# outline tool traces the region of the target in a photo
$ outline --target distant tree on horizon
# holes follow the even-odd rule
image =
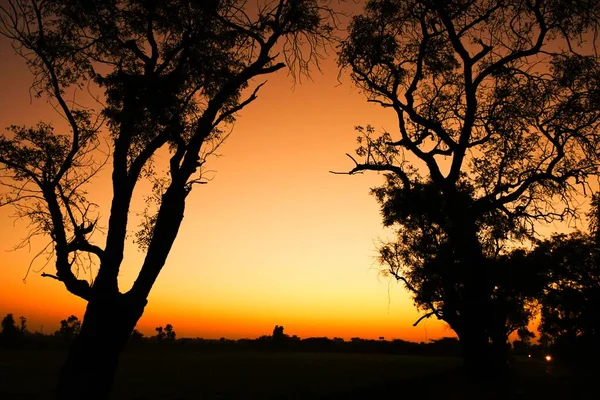
[[[144,334],[139,331],[140,330],[134,329],[131,334],[130,339],[131,342],[141,342],[144,338]]]
[[[286,336],[284,333],[284,328],[283,326],[275,325],[272,336],[274,339],[277,338],[281,338]]]
[[[174,341],[176,338],[176,333],[174,330],[172,325],[170,324],[166,324],[164,332],[165,334],[165,339],[167,340]]]
[[[487,376],[505,368],[508,351],[506,331],[524,325],[509,319],[523,316],[516,309],[524,300],[498,265],[499,259],[517,245],[525,245],[537,238],[539,224],[579,217],[575,197],[585,192],[591,179],[598,176],[600,161],[600,63],[595,40],[600,24],[600,2],[589,0],[487,1],[367,0],[363,14],[353,18],[339,54],[339,65],[350,72],[352,81],[373,102],[395,114],[398,122],[394,132],[378,131],[372,126],[357,126],[358,144],[355,156],[348,154],[354,165],[347,173],[384,172],[385,182],[371,191],[380,205],[384,225],[396,229],[396,238],[379,245],[379,260],[385,274],[403,283],[424,315],[418,321],[433,316],[448,323],[460,339],[465,360],[475,375]]]
[[[81,331],[81,323],[77,316],[72,315],[67,318],[60,321],[60,327],[55,333],[55,335],[69,340],[73,339],[79,335]]]
[[[166,335],[162,326],[158,326],[160,327],[156,327],[155,330],[157,333],[155,337],[158,342],[162,342],[165,339]]]
[[[163,326],[156,327],[155,330],[157,333],[154,337],[158,342],[169,341],[174,341],[176,338],[176,333],[173,327],[173,325],[167,323],[163,329]]]
[[[517,331],[517,332],[519,340],[527,347],[531,345],[531,340],[535,338],[535,334],[527,329],[528,328],[522,328]]]
[[[28,219],[33,227],[26,240],[39,235],[51,240],[45,250],[54,263],[55,271],[41,274],[62,283],[69,292],[88,302],[80,331],[59,374],[57,398],[98,399],[109,397],[120,355],[145,308],[149,294],[168,257],[184,217],[186,201],[196,185],[207,183],[205,164],[227,137],[239,112],[255,101],[268,76],[287,67],[293,76],[307,75],[332,38],[335,15],[325,0],[287,0],[248,2],[241,0],[114,1],[104,0],[6,0],[0,4],[0,34],[10,39],[16,52],[24,58],[33,76],[32,94],[47,99],[68,124],[61,132],[43,121],[34,126],[11,126],[7,135],[0,135],[1,205],[14,205],[17,217]],[[125,256],[125,242],[134,229],[129,225],[133,195],[141,181],[148,181],[153,188],[141,225],[135,234],[135,241],[145,253],[137,278],[128,292],[120,292],[118,275]],[[88,196],[86,186],[107,162],[111,166],[112,198],[106,226],[99,230],[100,215],[96,204]],[[93,109],[71,100],[91,87],[101,93]],[[158,168],[154,158],[158,152],[169,160]]]
[[[22,334],[24,334],[28,332],[27,327],[27,318],[23,316],[20,316],[19,319],[20,323],[19,324],[19,332]]]
[[[14,317],[12,313],[8,313],[2,320],[0,325],[2,329],[0,332],[0,340],[6,342],[10,343],[15,341],[20,334],[19,328],[16,325]]]

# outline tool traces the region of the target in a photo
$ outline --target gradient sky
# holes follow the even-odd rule
[[[383,178],[375,173],[355,176],[331,175],[328,170],[349,170],[353,164],[344,154],[355,149],[355,125],[373,124],[376,128],[394,131],[394,115],[368,103],[346,76],[339,81],[335,57],[330,57],[322,64],[322,73],[315,71],[311,80],[296,85],[284,70],[270,76],[257,101],[241,112],[232,134],[221,150],[222,157],[212,159],[207,168],[217,171],[209,184],[196,187],[188,199],[183,225],[165,266],[149,297],[149,303],[137,329],[150,336],[156,326],[172,323],[179,337],[231,338],[254,337],[270,333],[276,324],[284,326],[287,334],[301,336],[392,338],[419,341],[454,335],[446,325],[432,318],[412,327],[419,314],[402,286],[378,275],[375,250],[377,238],[385,235],[376,201],[369,193],[369,188],[381,183]],[[84,301],[68,293],[60,283],[32,271],[23,283],[29,262],[46,242],[36,240],[30,249],[11,251],[26,234],[27,221],[13,221],[11,208],[0,208],[0,314],[12,313],[28,317],[29,330],[50,333],[57,329],[59,320],[73,314],[82,317],[85,305]],[[40,121],[52,121],[60,125],[60,117],[44,99],[31,100],[28,91],[31,77],[22,59],[16,56],[7,41],[1,38],[0,46],[0,126],[34,124]],[[143,256],[130,238],[120,274],[121,291],[127,290],[137,275]],[[106,221],[110,199],[109,167],[90,186],[90,196],[100,207],[100,214]],[[132,209],[133,216],[143,210],[142,196],[138,193]],[[37,271],[44,262],[40,260],[32,268]],[[46,267],[52,273],[52,263]],[[103,245],[100,235],[97,243]]]

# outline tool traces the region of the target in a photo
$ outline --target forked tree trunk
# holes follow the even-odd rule
[[[185,199],[189,191],[184,184],[188,177],[172,183],[163,196],[152,239],[140,272],[130,291],[126,294],[106,293],[112,287],[109,280],[101,281],[110,283],[102,286],[107,289],[103,293],[99,287],[88,304],[80,333],[74,341],[60,373],[56,399],[63,400],[82,399],[96,400],[107,399],[112,387],[120,355],[128,340],[147,303],[146,299],[168,255],[176,237],[184,215]],[[101,271],[112,271],[108,267],[101,265]],[[100,272],[95,284],[100,285]],[[190,174],[196,170],[192,169]]]
[[[111,391],[120,355],[130,337],[131,333],[142,314],[146,303],[145,299],[139,300],[125,294],[114,294],[110,295],[98,295],[88,303],[82,324],[81,332],[74,340],[69,350],[67,358],[60,371],[56,393],[56,399],[61,400],[87,399],[94,400],[107,399]]]
[[[173,183],[163,196],[163,199],[155,225],[153,237],[140,272],[130,291],[126,294],[102,292],[98,289],[88,304],[84,317],[81,331],[71,346],[67,359],[60,372],[56,399],[63,400],[85,399],[94,400],[107,399],[112,387],[120,355],[126,344],[147,303],[146,299],[169,253],[183,219],[185,200],[188,191],[184,185],[178,185]],[[100,284],[97,277],[96,285]],[[188,181],[184,179],[179,182]]]

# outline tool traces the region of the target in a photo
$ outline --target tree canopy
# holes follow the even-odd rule
[[[599,198],[597,193],[593,199],[593,206],[590,215],[590,233],[584,233],[577,231],[570,234],[557,234],[538,243],[529,255],[529,262],[538,265],[543,274],[543,290],[540,294],[539,301],[541,310],[540,333],[547,338],[553,351],[564,360],[573,361],[587,360],[586,365],[593,363],[598,355],[597,344],[600,337],[600,320],[598,316],[600,309],[600,246],[597,221]]]
[[[56,336],[59,336],[69,340],[72,339],[80,333],[81,329],[81,322],[76,315],[70,315],[69,317],[60,321],[60,328],[55,333]]]
[[[465,342],[476,340],[484,347],[489,340],[500,342],[507,340],[493,327],[509,323],[494,313],[500,306],[496,293],[509,283],[498,275],[498,257],[535,235],[537,224],[578,217],[575,196],[587,189],[590,178],[598,175],[600,142],[599,126],[600,64],[594,40],[600,21],[600,5],[596,1],[528,0],[370,0],[361,15],[354,17],[339,55],[339,64],[350,71],[352,81],[364,92],[368,100],[396,113],[398,124],[394,132],[379,132],[372,126],[358,127],[359,145],[350,174],[371,171],[385,172],[385,184],[372,190],[381,206],[384,225],[396,228],[398,238],[380,245],[380,261],[389,274],[405,283],[420,308],[448,322]],[[484,352],[472,349],[471,354]]]
[[[33,229],[29,235],[43,235],[51,240],[47,247],[57,272],[42,274],[62,282],[68,291],[88,301],[81,329],[62,371],[58,391],[60,398],[76,396],[90,398],[107,397],[120,353],[142,313],[149,293],[164,265],[183,220],[186,199],[196,184],[205,183],[202,172],[208,156],[218,148],[232,127],[238,112],[256,100],[265,76],[287,67],[294,74],[307,74],[331,40],[335,13],[321,0],[267,0],[253,4],[244,0],[174,1],[130,0],[9,0],[0,5],[0,33],[11,40],[17,53],[23,56],[34,77],[32,88],[36,95],[47,97],[67,122],[67,129],[59,131],[44,121],[34,127],[12,126],[7,134],[0,136],[1,205],[13,205],[19,216],[30,219]],[[151,180],[154,190],[151,206],[135,238],[146,254],[133,288],[122,294],[117,281],[128,234],[134,231],[128,222],[134,190],[141,179]],[[99,229],[100,213],[85,188],[106,161],[111,166],[112,200],[103,237],[93,236]],[[89,89],[100,93],[95,107],[81,105],[70,95]],[[169,154],[165,173],[161,174],[152,161],[159,150]],[[111,145],[108,156],[97,149],[105,138]],[[81,269],[97,265],[97,273],[84,278]]]
[[[86,299],[91,297],[89,283],[78,278],[74,267],[86,256],[98,258],[101,264],[93,286],[114,291],[117,287],[117,275],[123,255],[131,197],[139,178],[149,177],[155,181],[159,209],[163,200],[177,196],[181,203],[196,183],[203,183],[201,171],[206,159],[224,137],[227,124],[234,122],[236,113],[255,100],[262,83],[251,81],[289,66],[295,73],[306,73],[333,32],[322,14],[329,9],[316,1],[268,1],[257,10],[249,10],[244,1],[233,0],[160,2],[150,1],[69,1],[12,0],[0,8],[0,32],[12,40],[18,53],[24,57],[35,78],[32,88],[39,96],[48,96],[68,122],[69,131],[57,132],[45,122],[33,127],[10,127],[11,133],[0,138],[0,161],[5,175],[2,179],[5,189],[2,204],[14,204],[19,215],[31,218],[35,227],[31,234],[49,235],[54,243],[48,248],[56,254],[56,277],[73,293]],[[160,268],[148,264],[163,265],[167,252],[163,243],[172,243],[177,230],[155,229],[169,216],[182,215],[184,207],[168,201],[170,210],[151,211],[137,236],[138,241],[147,251],[147,259],[159,263],[145,263],[133,290],[147,294]],[[86,197],[85,186],[105,160],[95,151],[104,125],[109,129],[113,145],[111,156],[113,192],[105,246],[95,244],[90,238],[97,229],[98,213],[92,200]],[[99,111],[68,100],[67,93],[96,84],[104,94]],[[153,167],[153,157],[161,147],[171,152],[168,174],[159,177]],[[309,52],[299,52],[299,46],[306,41],[311,46]]]

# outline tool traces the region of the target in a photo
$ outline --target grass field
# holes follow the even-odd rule
[[[462,372],[460,359],[411,356],[319,353],[285,353],[248,351],[240,352],[203,352],[196,350],[149,349],[142,351],[127,351],[122,358],[112,398],[118,400],[245,399],[400,399],[404,398],[427,399],[569,399],[573,398],[596,399],[594,388],[581,388],[580,384],[548,369],[538,363],[518,363],[519,372],[504,385],[482,386],[471,383]],[[58,371],[66,353],[58,350],[0,350],[0,399],[50,399]]]

